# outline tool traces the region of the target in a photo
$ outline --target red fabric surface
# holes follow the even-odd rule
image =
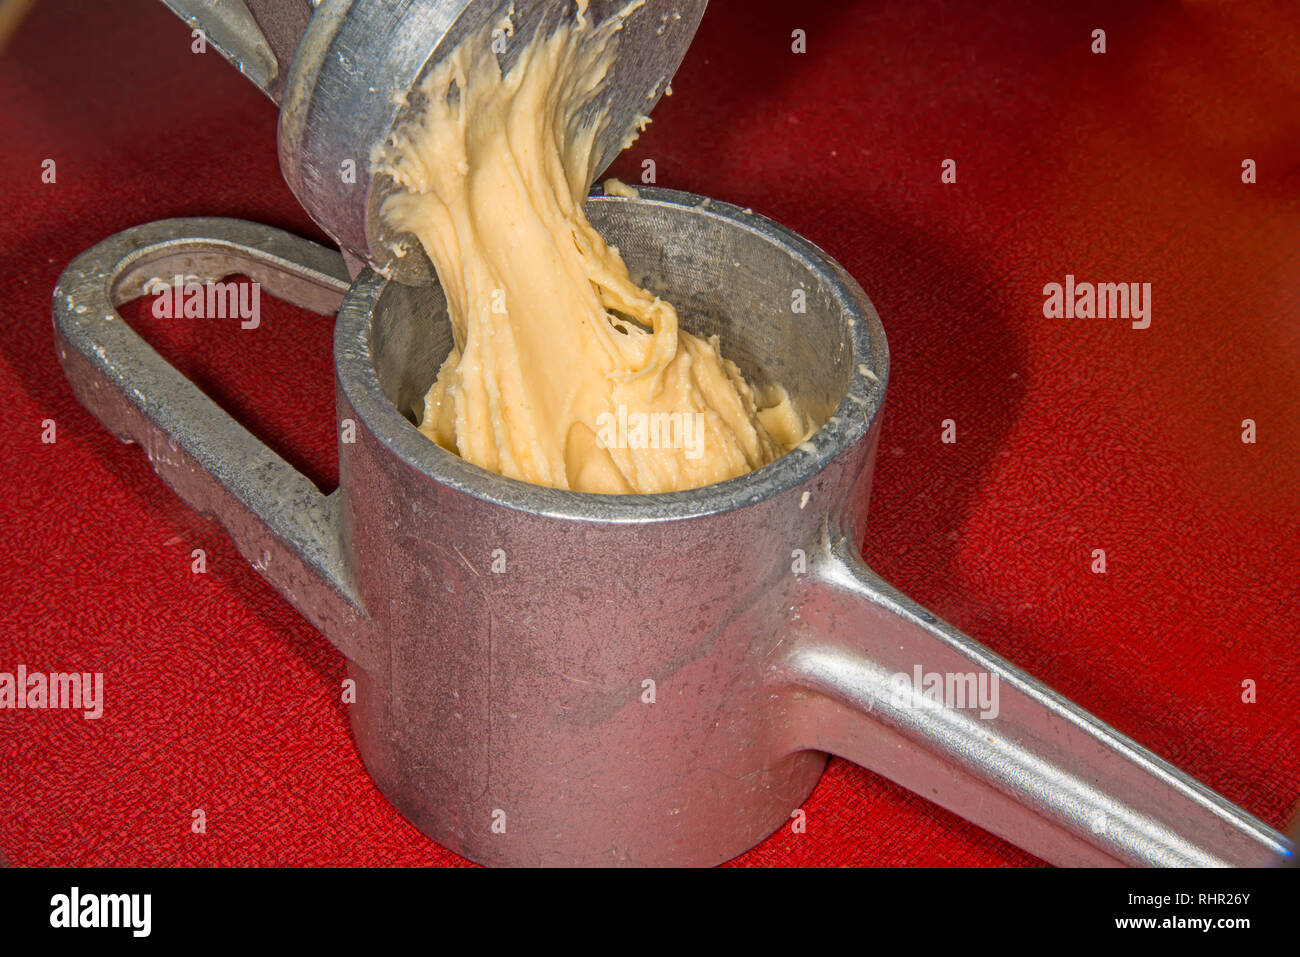
[[[941,615],[1272,825],[1284,826],[1300,792],[1299,418],[1300,158],[1300,33],[1287,3],[791,2],[716,0],[652,127],[610,171],[637,182],[643,158],[655,159],[659,183],[752,207],[819,243],[858,279],[881,311],[894,365],[865,553],[879,572]],[[108,4],[41,0],[0,58],[3,195],[0,366],[0,669],[104,671],[105,715],[0,710],[0,851],[11,865],[464,864],[400,819],[369,781],[354,750],[338,692],[344,662],[239,556],[218,528],[194,515],[156,479],[140,449],[118,443],[74,401],[53,354],[50,291],[70,258],[114,231],[170,215],[236,215],[321,239],[277,173],[274,107],[215,54],[192,55],[186,28],[152,0]],[[265,302],[261,329],[252,334],[127,312],[150,341],[325,490],[336,482],[329,321]],[[779,833],[737,861],[747,865],[1030,865],[1034,858],[870,773],[836,760],[807,805],[807,834]],[[1153,323],[1143,331],[1119,319],[1044,319],[1042,286],[1070,273],[1085,281],[1152,282]],[[206,549],[208,574],[191,574],[191,549]],[[190,833],[191,808],[206,810],[207,834]],[[1093,28],[1107,30],[1107,54],[1089,52]],[[940,183],[942,159],[957,159],[957,183]],[[958,443],[940,443],[941,420],[957,421]],[[1108,574],[1091,573],[1092,549],[1106,549]],[[1258,162],[1258,183],[1241,183],[1242,159]],[[1258,444],[1242,444],[1242,419],[1257,421]],[[791,52],[791,30],[806,30],[808,53]],[[1241,702],[1242,680],[1258,682],[1258,703]],[[44,159],[57,160],[57,183],[40,182]],[[41,443],[42,420],[56,420],[57,442]]]

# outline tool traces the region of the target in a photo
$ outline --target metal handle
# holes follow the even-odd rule
[[[192,28],[202,30],[208,40],[231,64],[278,104],[282,100],[290,65],[315,7],[313,0],[161,0],[165,5]]]
[[[773,675],[786,688],[796,747],[828,751],[875,771],[1046,860],[1060,865],[1259,866],[1285,863],[1295,852],[1281,834],[1086,712],[908,599],[870,570],[846,539],[827,540],[812,564],[795,611],[792,647]],[[996,708],[961,700],[984,675],[985,686],[997,689]],[[916,688],[916,667],[925,675],[952,676],[952,694],[942,695],[930,678]]]
[[[344,563],[337,493],[327,496],[246,430],[148,346],[118,315],[116,305],[140,296],[152,281],[169,282],[175,274],[212,282],[237,273],[246,275],[272,295],[320,313],[335,313],[350,283],[339,253],[270,227],[234,219],[191,218],[158,221],[117,233],[77,257],[64,271],[54,291],[53,315],[58,357],[78,400],[118,438],[141,445],[159,477],[196,511],[219,519],[243,555],[265,578],[342,652],[373,675],[381,663]]]

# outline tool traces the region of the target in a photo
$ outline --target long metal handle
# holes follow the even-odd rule
[[[252,565],[342,652],[374,675],[382,665],[344,563],[337,493],[327,496],[246,430],[148,346],[118,315],[116,305],[139,296],[154,282],[170,283],[175,274],[204,283],[239,273],[248,276],[270,294],[321,313],[335,313],[350,283],[340,253],[269,227],[233,219],[193,218],[158,221],[117,233],[77,257],[63,273],[54,291],[53,314],[57,351],[66,375],[80,402],[118,438],[141,445],[159,477],[196,511],[217,518]]]
[[[796,747],[824,750],[869,768],[1048,861],[1059,865],[1258,866],[1280,864],[1294,857],[1294,849],[1281,834],[1094,717],[908,599],[866,567],[846,539],[827,539],[810,570],[796,608],[789,650],[772,675],[783,686]]]

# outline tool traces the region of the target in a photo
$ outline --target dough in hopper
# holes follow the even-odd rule
[[[420,430],[443,447],[490,471],[540,485],[597,493],[665,492],[693,488],[745,474],[783,455],[811,433],[811,422],[779,385],[759,390],[721,352],[718,338],[699,338],[681,329],[675,307],[633,283],[617,249],[606,244],[584,215],[584,202],[595,174],[597,135],[609,118],[586,116],[583,108],[597,96],[615,59],[622,20],[640,5],[633,2],[619,14],[596,25],[584,16],[522,42],[507,19],[470,38],[432,70],[421,87],[425,108],[374,151],[371,168],[394,184],[381,209],[387,229],[417,238],[433,263],[447,300],[455,342],[426,397]],[[512,43],[527,42],[503,76],[488,29]]]

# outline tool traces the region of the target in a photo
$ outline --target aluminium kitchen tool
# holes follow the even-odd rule
[[[1048,861],[1070,865],[1270,865],[1294,857],[1287,839],[901,595],[864,565],[859,554],[889,366],[883,326],[862,289],[817,247],[764,217],[688,194],[649,188],[638,198],[591,196],[589,218],[623,252],[634,278],[680,307],[684,325],[699,334],[717,333],[748,376],[782,382],[822,426],[803,446],[756,472],[712,486],[663,495],[601,496],[533,486],[486,472],[431,443],[411,424],[452,338],[439,286],[406,286],[366,269],[351,285],[340,255],[265,226],[224,219],[165,220],[111,236],[70,263],[54,293],[54,321],[59,358],[77,398],[118,437],[141,444],[158,475],[193,507],[222,521],[244,556],[345,655],[359,694],[349,713],[358,749],[381,792],[427,835],[470,859],[494,865],[711,865],[736,856],[784,824],[816,784],[830,751],[862,764]],[[340,489],[325,497],[159,357],[118,317],[116,306],[177,273],[210,280],[244,273],[272,294],[337,316],[335,342]],[[972,677],[998,690],[997,709],[901,694],[898,676],[921,672]],[[807,314],[790,315],[790,290],[806,290]]]

